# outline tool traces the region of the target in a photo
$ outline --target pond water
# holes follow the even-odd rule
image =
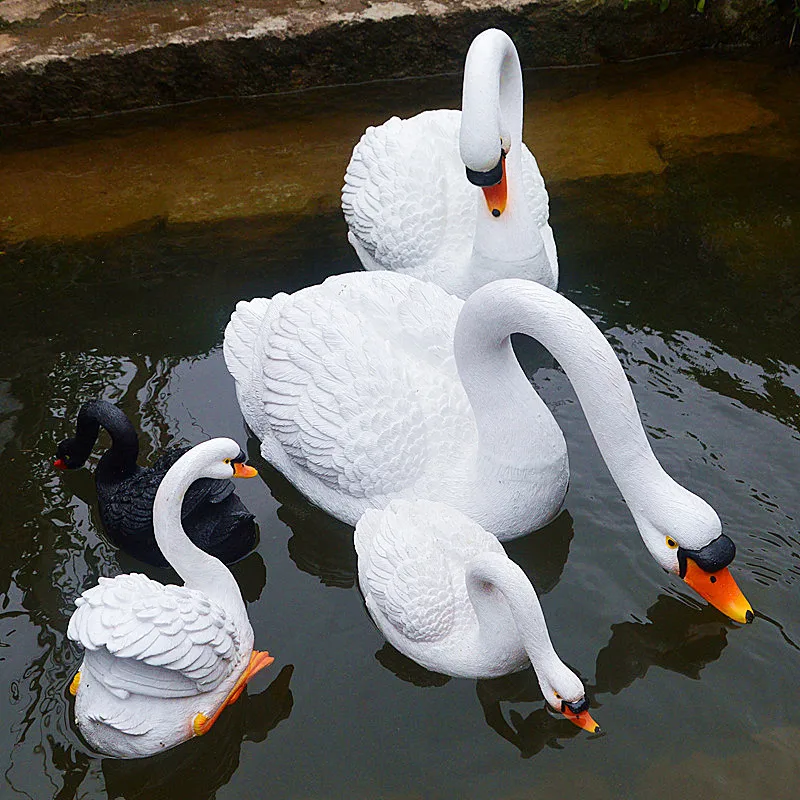
[[[51,469],[55,444],[71,432],[80,403],[98,395],[118,402],[142,431],[142,462],[166,446],[223,434],[247,440],[221,350],[223,328],[237,299],[297,289],[358,266],[337,204],[349,150],[367,124],[429,108],[459,105],[459,80],[453,76],[195,106],[39,127],[0,129],[0,264],[4,332],[0,342],[0,598],[0,797],[204,800],[211,798],[624,798],[789,798],[800,785],[800,605],[797,600],[800,574],[800,271],[800,69],[781,55],[681,57],[599,68],[526,73],[526,136],[548,183],[564,293],[590,314],[615,347],[631,382],[656,454],[672,476],[713,503],[739,550],[732,572],[757,612],[754,625],[733,625],[655,565],[601,459],[568,382],[553,361],[526,340],[516,343],[524,365],[565,431],[573,474],[564,512],[549,527],[506,548],[534,580],[559,654],[584,678],[602,734],[592,737],[546,711],[531,670],[493,682],[450,679],[424,671],[389,648],[370,621],[357,588],[351,530],[312,507],[249,447],[263,479],[236,483],[261,526],[259,550],[236,567],[259,645],[277,658],[206,736],[156,758],[124,763],[92,755],[73,729],[67,687],[81,656],[64,635],[75,597],[100,576],[134,569],[169,579],[116,552],[99,530],[90,470],[64,474]]]

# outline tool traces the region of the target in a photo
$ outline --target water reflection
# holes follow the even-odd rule
[[[620,726],[597,747],[571,747],[569,768],[597,786],[630,776],[624,792],[631,797],[720,795],[720,786],[702,782],[741,773],[741,797],[770,797],[796,764],[798,711],[791,702],[800,629],[796,591],[800,568],[797,493],[800,369],[798,250],[797,75],[773,66],[736,92],[780,115],[770,127],[699,138],[658,126],[663,140],[645,142],[660,160],[659,174],[607,173],[584,181],[544,158],[562,270],[562,287],[613,339],[665,467],[709,497],[738,543],[737,569],[761,613],[709,677],[704,669],[727,647],[729,627],[711,612],[662,596],[641,620],[630,619],[624,559],[606,559],[606,618],[580,596],[558,602],[591,620],[602,616],[595,672],[587,681],[596,701],[616,692],[619,704],[662,709],[659,730]],[[100,537],[91,516],[94,494],[91,474],[56,477],[49,457],[83,401],[100,395],[123,406],[156,450],[196,423],[198,431],[240,417],[224,405],[229,386],[217,347],[235,300],[300,288],[356,266],[336,199],[344,166],[325,148],[297,165],[308,197],[325,199],[312,214],[279,213],[193,225],[153,218],[118,235],[0,244],[0,279],[7,304],[0,346],[0,478],[7,501],[0,522],[0,699],[0,750],[6,754],[0,794],[36,798],[103,797],[106,772],[110,794],[147,797],[147,775],[88,756],[66,726],[64,690],[80,659],[64,635],[74,597],[102,574],[143,567],[123,559]],[[303,594],[284,593],[285,613],[269,615],[269,624],[295,663],[316,660],[331,616],[315,627],[320,609],[337,608],[337,631],[349,647],[324,663],[341,687],[333,704],[326,686],[309,695],[308,728],[298,711],[267,751],[287,780],[270,788],[276,798],[347,796],[355,763],[367,786],[383,785],[405,753],[413,757],[414,781],[401,774],[406,791],[444,797],[561,797],[564,784],[532,789],[530,766],[516,757],[567,744],[580,731],[546,711],[531,672],[475,685],[484,716],[506,757],[488,765],[470,791],[459,791],[455,763],[479,763],[483,749],[469,727],[486,730],[472,696],[445,709],[467,734],[454,747],[414,724],[443,692],[409,690],[408,724],[394,729],[392,759],[370,745],[387,733],[385,721],[364,714],[363,695],[385,684],[350,666],[379,647],[357,597],[304,582]],[[309,506],[275,472],[263,472],[292,531],[288,558],[269,560],[277,594],[292,583],[297,569],[316,575],[326,586],[354,588],[357,570],[350,530]],[[569,505],[581,527],[591,518],[608,531],[632,525],[559,372],[540,369],[552,378],[542,392],[564,426],[581,486]],[[610,91],[602,72],[531,73],[540,97],[551,96],[599,124],[586,110],[608,105],[649,72],[649,87],[672,74],[669,100],[687,85],[694,105],[710,61],[690,60],[677,83],[668,62],[619,66],[617,88]],[[567,515],[552,529],[508,547],[543,595],[556,583],[573,540]],[[240,747],[243,730],[217,740],[221,778],[243,762],[223,793],[243,797],[267,750]],[[670,683],[651,666],[703,681],[685,689],[716,700],[712,720],[688,726],[674,707]],[[430,84],[410,83],[352,90],[352,102],[367,104],[371,120],[391,115],[384,96],[416,108]],[[445,683],[383,645],[375,656],[386,669],[419,686]],[[795,733],[779,746],[787,760],[769,761],[770,743],[751,748],[765,718]],[[307,99],[296,98],[320,140],[339,119],[338,96],[323,94],[331,105],[323,121]],[[256,558],[237,566],[244,595],[254,601],[264,585],[265,566]],[[65,149],[50,160],[79,193],[86,182]],[[730,760],[703,758],[717,728],[724,728],[733,753]],[[188,374],[200,363],[215,365],[217,384],[196,381]],[[123,186],[103,198],[114,218],[121,197],[142,206]],[[330,181],[325,190],[303,166],[324,160]],[[171,787],[179,797],[203,790],[188,773]],[[359,739],[336,738],[342,719],[359,719]],[[155,114],[148,147],[162,150],[163,124]],[[236,131],[241,122],[212,105],[208,114]],[[575,151],[554,122],[549,135],[559,140],[568,162]],[[597,142],[631,142],[611,125]],[[253,175],[253,197],[265,197],[261,167]],[[739,123],[738,105],[718,101],[714,103]],[[530,345],[518,347],[527,364],[541,363]],[[27,146],[25,130],[0,156]],[[227,176],[233,167],[216,153],[216,170]],[[177,750],[160,770],[181,768]],[[46,137],[58,143],[64,133],[56,123]],[[30,189],[30,173],[22,169],[20,187]],[[198,741],[209,762],[218,751]],[[319,637],[296,634],[305,622]],[[92,141],[81,142],[87,158],[94,158]],[[586,577],[577,570],[563,577],[568,583]],[[605,151],[591,164],[606,171]],[[657,751],[665,763],[649,775]],[[318,730],[324,746],[307,747]],[[734,74],[751,72],[743,61]],[[743,674],[752,690],[741,692]]]
[[[290,716],[294,704],[290,684],[294,666],[286,665],[266,690],[254,695],[243,694],[235,704],[226,710],[208,734],[185,743],[174,749],[152,757],[127,761],[114,759],[103,759],[102,768],[109,800],[120,798],[127,800],[176,800],[183,797],[193,800],[210,800],[215,797],[218,789],[227,783],[238,768],[242,741],[262,742],[277,725]]]
[[[477,680],[476,693],[482,708],[486,722],[497,734],[517,748],[522,758],[529,758],[537,754],[546,746],[554,748],[561,747],[560,741],[571,739],[580,734],[581,730],[564,718],[551,713],[545,705],[534,670],[530,668],[518,673],[491,680]],[[509,709],[507,719],[501,705],[506,702],[515,704],[536,702],[540,707],[525,715],[513,707]],[[592,707],[596,707],[591,693],[586,689]]]
[[[702,669],[719,658],[726,646],[729,624],[711,607],[695,608],[672,596],[661,595],[646,613],[646,621],[628,621],[612,625],[608,643],[597,655],[594,682],[584,681],[592,709],[599,706],[598,699],[605,694],[616,695],[646,675],[650,667],[654,666],[698,680]],[[530,758],[546,747],[557,748],[565,741],[582,733],[573,724],[554,714],[546,707],[533,668],[495,679],[476,681],[476,693],[488,726],[519,750],[521,757]],[[451,679],[447,676],[432,672],[417,664],[386,643],[374,656],[379,663],[402,680],[423,688],[442,686]],[[522,703],[536,703],[539,707],[525,715],[517,708]],[[512,704],[506,715],[503,704]]]
[[[701,669],[719,658],[727,643],[727,635],[731,625],[712,607],[695,608],[672,596],[660,595],[655,603],[646,611],[646,622],[629,621],[612,625],[609,643],[598,653],[592,690],[595,696],[606,693],[616,694],[645,676],[650,667],[654,666],[699,680]]]
[[[425,688],[442,686],[452,680],[451,676],[431,671],[406,656],[396,649],[387,641],[375,654],[375,659],[386,669],[394,674],[398,678],[421,688]]]
[[[292,535],[287,544],[290,557],[300,570],[319,578],[324,585],[341,588],[353,588],[357,581],[357,558],[353,542],[353,528],[341,522],[312,504],[279,472],[261,457],[258,438],[250,435],[247,442],[248,460],[259,470],[259,475],[276,501],[280,504],[277,514],[278,518],[291,529]]]
[[[563,510],[556,519],[543,528],[530,535],[505,543],[504,547],[509,557],[523,568],[539,596],[546,594],[554,588],[560,579],[567,561],[574,532],[573,518],[567,510]]]

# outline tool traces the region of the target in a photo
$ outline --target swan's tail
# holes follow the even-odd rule
[[[262,322],[267,313],[271,300],[266,298],[256,298],[250,301],[239,301],[224,332],[223,352],[226,365],[237,384],[237,389],[243,389],[248,385],[254,356],[254,349],[261,327]]]

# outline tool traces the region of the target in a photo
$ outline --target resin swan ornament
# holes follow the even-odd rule
[[[349,230],[349,239],[365,268],[393,270],[436,283],[455,295],[466,297],[485,282],[504,277],[529,278],[555,289],[558,281],[557,253],[549,218],[548,195],[536,161],[522,141],[523,115],[522,73],[517,52],[511,39],[501,30],[489,29],[477,36],[469,48],[464,70],[462,110],[430,110],[406,120],[394,117],[378,127],[369,127],[355,148],[346,172],[341,204]]]
[[[91,454],[101,427],[109,433],[113,445],[101,456],[94,473],[100,515],[106,534],[120,548],[137,558],[156,566],[168,566],[157,546],[153,528],[153,504],[159,484],[168,470],[190,447],[173,448],[163,453],[150,468],[138,466],[139,442],[137,433],[127,416],[109,401],[95,400],[82,404],[78,414],[75,436],[59,442],[55,468],[70,470],[82,467]],[[189,487],[182,505],[182,522],[189,538],[200,548],[229,564],[244,558],[257,545],[258,531],[254,518],[237,496],[230,480],[200,479]]]
[[[583,683],[560,659],[552,645],[537,594],[524,572],[506,554],[498,540],[459,511],[441,503],[424,500],[392,500],[384,510],[367,509],[356,525],[354,538],[358,561],[359,584],[368,610],[377,627],[397,650],[430,670],[458,677],[495,678],[533,665],[545,701],[579,727],[595,733],[600,728],[590,716]]]
[[[699,593],[738,622],[752,620],[752,610],[726,569],[736,551],[712,507],[668,476],[650,449],[630,386],[610,345],[589,318],[565,297],[535,282],[510,278],[485,284],[464,302],[430,283],[392,272],[360,272],[330,277],[324,283],[287,295],[238,303],[224,334],[224,354],[246,422],[261,441],[261,453],[316,505],[352,526],[368,508],[383,508],[393,498],[434,498],[458,509],[503,541],[545,526],[560,511],[570,477],[565,440],[557,423],[522,371],[510,344],[513,332],[533,336],[560,362],[577,395],[604,460],[629,506],[648,551],[664,569],[681,576]]]
[[[111,578],[100,578],[99,584],[83,593],[69,622],[68,637],[86,649],[84,660],[69,689],[76,695],[75,708],[76,723],[86,740],[101,753],[120,758],[136,758],[157,753],[207,731],[226,706],[236,701],[251,677],[274,660],[267,653],[253,650],[253,633],[236,580],[220,561],[197,548],[186,535],[181,524],[181,504],[188,489],[197,478],[219,479],[256,476],[256,470],[244,464],[245,456],[233,440],[222,438],[201,443],[182,456],[170,469],[157,490],[154,507],[155,536],[162,553],[184,581],[183,586],[161,584],[141,574],[126,574]]]

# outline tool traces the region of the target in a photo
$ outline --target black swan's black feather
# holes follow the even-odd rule
[[[158,487],[167,471],[190,447],[175,448],[163,453],[149,469],[137,465],[139,445],[135,429],[122,411],[107,401],[98,400],[85,403],[79,411],[76,436],[58,445],[58,457],[64,466],[71,469],[82,466],[90,455],[101,426],[111,435],[112,445],[102,456],[95,472],[95,479],[101,520],[109,538],[122,549],[139,559],[156,566],[168,566],[155,541],[153,527],[153,504]],[[255,519],[235,493],[233,481],[203,478],[194,482],[186,493],[182,507],[182,522],[187,535],[197,546],[228,564],[238,561],[254,549],[258,536]]]

